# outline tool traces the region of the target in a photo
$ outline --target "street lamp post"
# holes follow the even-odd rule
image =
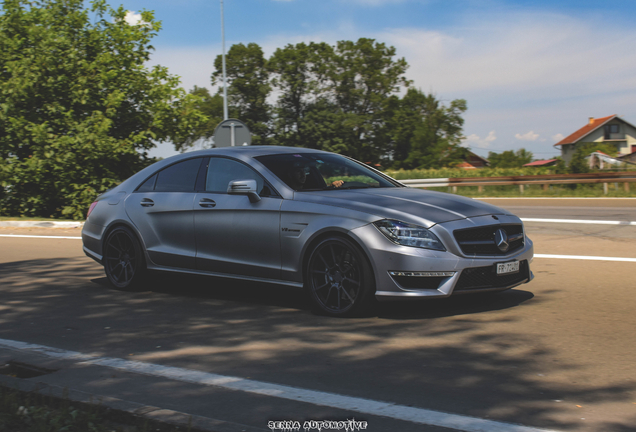
[[[223,85],[223,98],[224,104],[223,106],[224,120],[228,120],[228,113],[227,90],[226,63],[225,40],[224,17],[224,4],[223,0],[220,0],[221,14],[222,41],[222,63]]]

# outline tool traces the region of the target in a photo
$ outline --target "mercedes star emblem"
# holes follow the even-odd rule
[[[509,249],[508,237],[506,231],[500,228],[495,233],[495,243],[497,247],[498,247],[500,251],[505,252]]]

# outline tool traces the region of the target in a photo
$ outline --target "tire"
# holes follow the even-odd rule
[[[129,228],[121,226],[114,229],[109,233],[104,244],[104,255],[103,259],[105,272],[110,283],[116,288],[126,290],[132,290],[139,287],[146,274],[146,267],[142,249],[135,235]]]
[[[334,236],[322,240],[314,247],[309,256],[305,278],[305,289],[307,290],[315,312],[325,315],[341,317],[348,316],[358,316],[369,312],[374,302],[375,285],[373,275],[366,258],[356,245],[346,239]]]

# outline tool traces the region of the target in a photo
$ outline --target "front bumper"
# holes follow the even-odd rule
[[[502,256],[467,256],[462,253],[452,235],[453,230],[469,227],[476,227],[493,221],[484,217],[450,222],[446,224],[433,227],[432,231],[442,240],[447,248],[444,252],[398,245],[394,244],[387,239],[370,223],[351,232],[366,249],[374,271],[376,286],[376,299],[381,300],[391,300],[421,298],[447,297],[463,293],[497,291],[505,290],[528,282],[534,278],[530,268],[533,257],[533,242],[526,236],[524,246],[510,254]],[[496,264],[519,260],[520,268],[518,273],[497,276],[495,270]],[[513,216],[505,216],[503,221],[521,223],[519,219]]]

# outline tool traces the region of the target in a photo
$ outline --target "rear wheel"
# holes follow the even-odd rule
[[[131,230],[125,227],[117,227],[109,233],[106,239],[104,249],[104,266],[106,275],[110,283],[114,286],[121,289],[133,289],[137,287],[145,275],[145,263],[143,257],[142,249],[136,237]]]
[[[360,314],[369,310],[373,302],[375,289],[373,276],[366,259],[362,253],[352,242],[340,237],[330,237],[321,241],[311,252],[308,262],[305,285],[316,311],[320,313],[335,316],[351,316]]]

